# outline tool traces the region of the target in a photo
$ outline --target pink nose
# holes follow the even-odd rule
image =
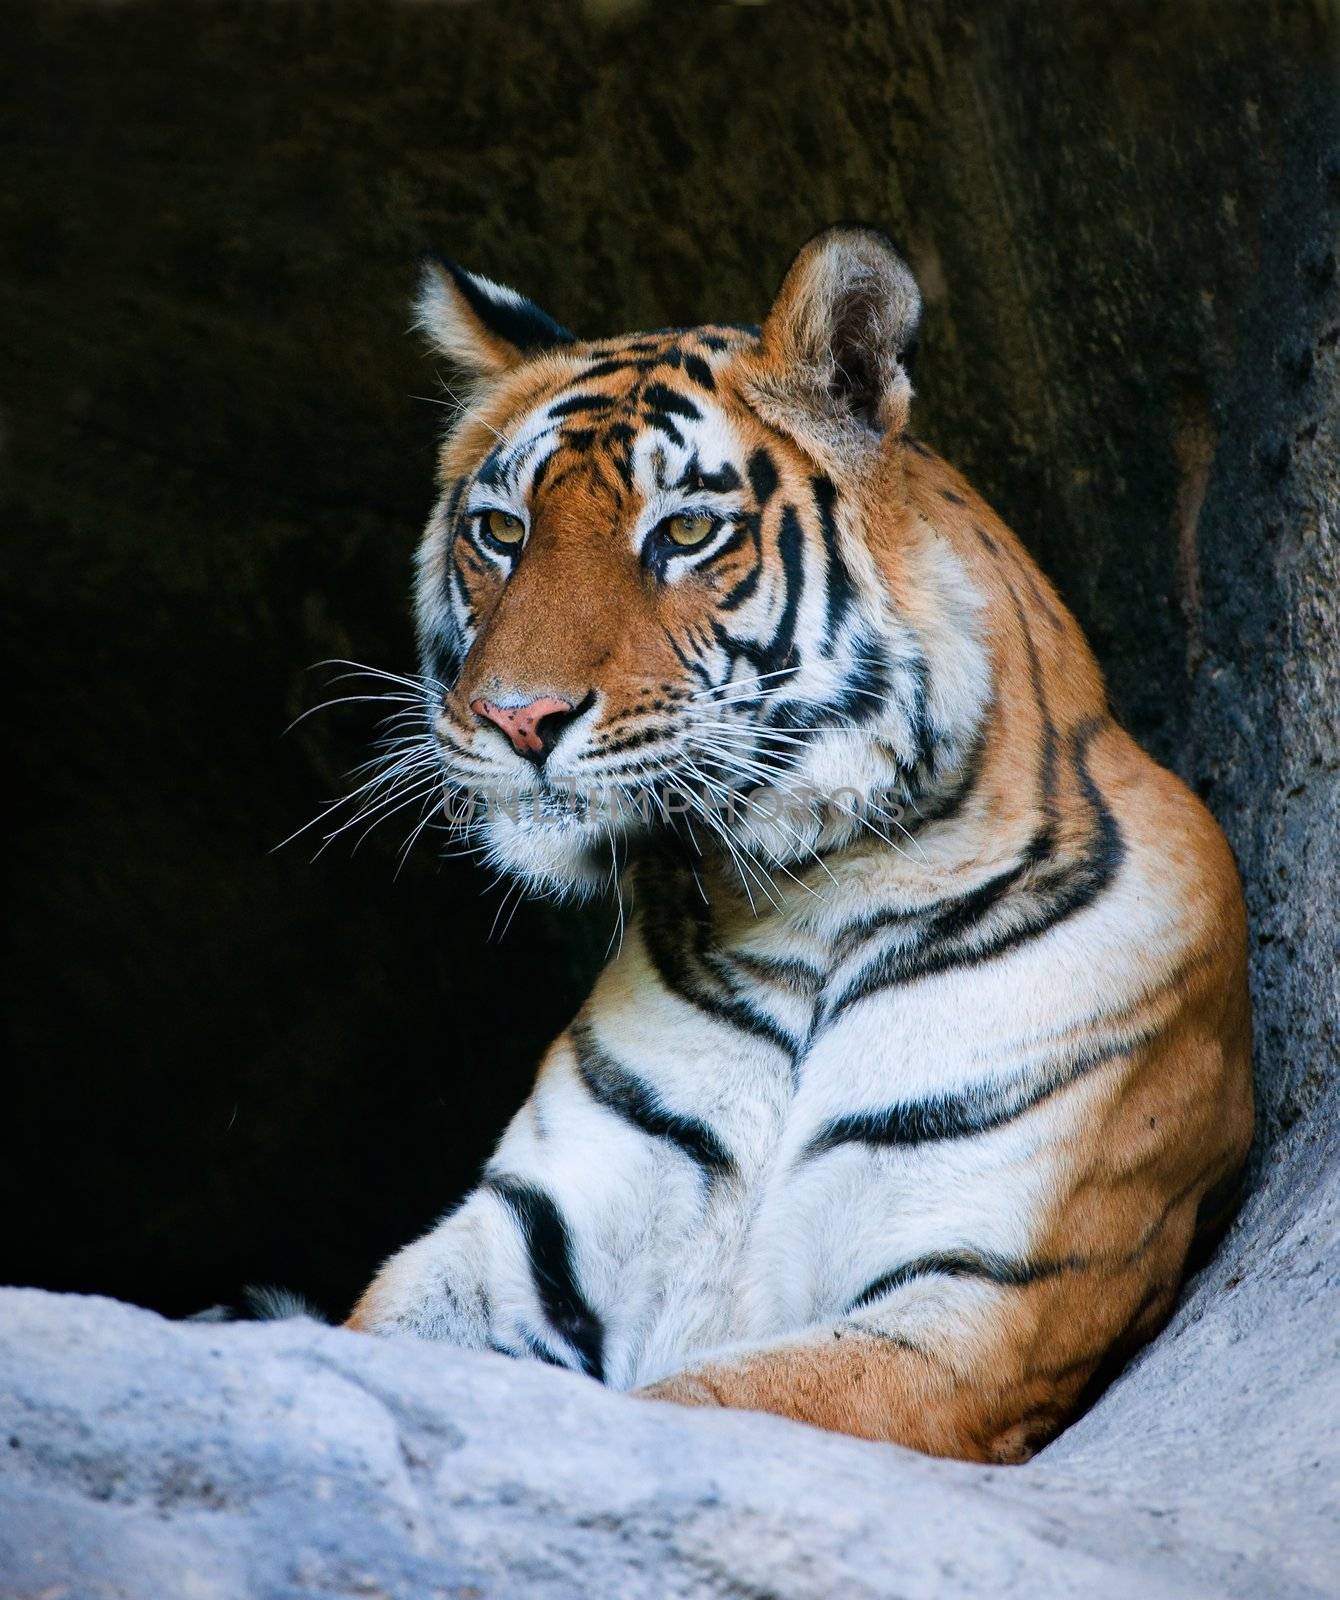
[[[473,714],[494,724],[505,733],[517,751],[528,758],[545,757],[570,719],[574,708],[569,701],[546,695],[519,707],[501,707],[481,698],[470,703]]]

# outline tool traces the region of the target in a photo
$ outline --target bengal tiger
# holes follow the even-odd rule
[[[1081,628],[1021,544],[969,484],[910,431],[909,361],[922,308],[914,276],[883,233],[845,225],[820,232],[794,259],[761,328],[714,324],[583,342],[517,293],[448,261],[427,267],[417,321],[469,385],[440,454],[440,492],[417,561],[424,711],[441,793],[522,797],[477,808],[464,825],[484,855],[542,893],[583,894],[615,882],[629,909],[621,941],[575,1020],[555,1041],[473,1194],[382,1267],[348,1324],[554,1363],[655,1401],[759,1410],[939,1455],[992,1463],[1024,1460],[1057,1432],[1118,1362],[1165,1323],[1195,1239],[1222,1216],[1253,1122],[1244,907],[1230,848],[1201,803],[1122,731]]]

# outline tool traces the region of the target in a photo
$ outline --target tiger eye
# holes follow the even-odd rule
[[[494,541],[503,545],[517,545],[523,540],[525,529],[521,519],[511,514],[497,510],[492,510],[485,513],[483,518],[485,530]]]
[[[702,544],[712,532],[714,524],[712,517],[703,512],[678,514],[668,519],[665,525],[667,535],[674,544],[681,547],[692,547]]]

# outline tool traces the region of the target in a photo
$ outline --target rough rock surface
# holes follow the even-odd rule
[[[1088,1416],[1027,1468],[977,1468],[833,1436],[770,1417],[651,1405],[551,1368],[406,1341],[385,1342],[304,1322],[264,1325],[173,1324],[115,1302],[10,1290],[0,1300],[0,1592],[9,1600],[220,1600],[351,1596],[436,1597],[787,1597],[1079,1597],[1288,1600],[1334,1595],[1340,1567],[1340,1398],[1336,1389],[1335,1197],[1265,1245],[1249,1276],[1199,1286],[1167,1334]]]

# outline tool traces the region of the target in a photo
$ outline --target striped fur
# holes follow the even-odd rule
[[[579,343],[519,297],[455,268],[430,268],[423,325],[475,384],[441,454],[442,492],[419,559],[418,616],[444,782],[454,790],[515,787],[535,802],[525,814],[481,818],[477,836],[489,856],[543,891],[586,892],[615,877],[632,907],[621,944],[575,1023],[554,1044],[475,1194],[382,1269],[351,1321],[555,1362],[659,1399],[758,1408],[948,1456],[1022,1460],[1061,1427],[1114,1362],[1158,1329],[1172,1305],[1193,1239],[1244,1158],[1252,1123],[1243,903],[1228,847],[1204,808],[1111,720],[1097,667],[1075,621],[1014,536],[956,473],[910,433],[906,363],[919,303],[908,271],[881,235],[842,228],[821,235],[798,256],[761,331],[719,325]],[[480,697],[513,706],[545,694],[575,710],[538,768],[469,708]],[[676,782],[737,799],[733,815],[598,815],[586,797],[611,786],[628,800]],[[664,519],[687,510],[715,519],[707,543],[687,553],[665,542]],[[492,547],[479,520],[490,509],[522,519],[519,548]],[[817,798],[777,819],[760,804],[767,784]],[[822,801],[840,790],[874,798],[872,810]]]

